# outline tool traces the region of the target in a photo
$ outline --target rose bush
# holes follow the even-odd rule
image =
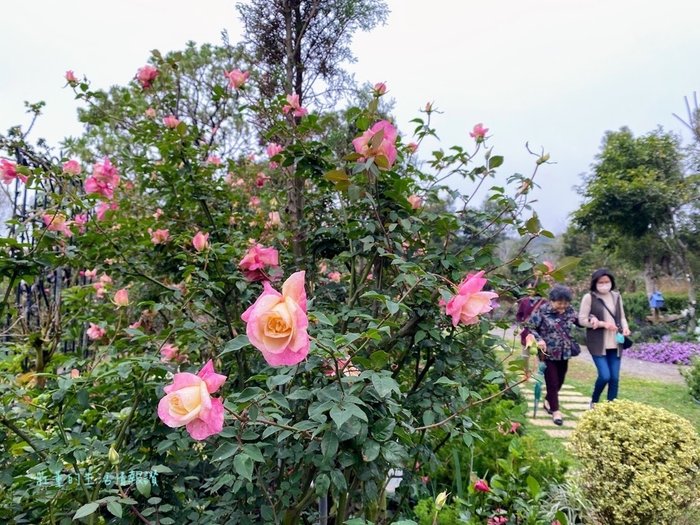
[[[520,380],[504,373],[494,360],[491,311],[520,285],[511,276],[527,274],[533,267],[523,250],[507,261],[498,257],[493,240],[506,228],[530,238],[545,234],[534,214],[527,213],[527,192],[492,188],[486,229],[472,230],[470,198],[441,183],[449,175],[480,186],[504,160],[485,147],[487,130],[479,125],[456,147],[436,150],[420,165],[413,152],[435,135],[432,104],[415,121],[415,141],[407,144],[378,104],[387,87],[372,89],[368,106],[318,114],[288,93],[264,97],[257,89],[256,72],[228,49],[205,46],[166,56],[156,53],[128,85],[101,92],[74,75],[68,82],[84,105],[85,136],[67,141],[57,158],[28,143],[19,131],[0,138],[4,150],[3,182],[29,187],[38,205],[13,221],[15,231],[35,234],[31,243],[5,238],[0,270],[7,291],[21,284],[24,304],[2,303],[13,321],[3,348],[0,475],[10,490],[0,489],[2,519],[21,514],[35,523],[129,519],[165,523],[310,523],[318,520],[317,500],[328,501],[337,524],[354,515],[382,524],[411,512],[411,502],[428,494],[415,470],[437,468],[436,451],[450,439],[478,439],[474,411]],[[403,470],[403,481],[387,505],[389,471]],[[509,180],[516,188],[533,179],[515,174]],[[129,476],[134,471],[160,474],[160,479]],[[21,163],[8,160],[19,150]],[[45,294],[49,281],[58,292]],[[270,282],[280,277],[281,292]]]

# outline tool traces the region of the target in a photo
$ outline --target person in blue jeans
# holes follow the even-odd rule
[[[622,351],[621,336],[628,336],[630,333],[621,296],[615,289],[615,280],[613,274],[608,270],[604,268],[595,271],[591,277],[590,290],[582,299],[579,311],[579,325],[586,327],[586,343],[598,372],[598,376],[594,385],[591,401],[591,407],[598,403],[603,391],[607,385],[607,400],[611,401],[617,398],[618,394]]]

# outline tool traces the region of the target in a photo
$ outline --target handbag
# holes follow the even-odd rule
[[[620,325],[616,323],[617,328],[616,339],[617,343],[622,346],[622,349],[627,349],[631,347],[634,343],[632,339],[622,334],[622,329]],[[607,306],[601,297],[595,296],[601,302],[604,307],[612,317],[615,321],[615,315]],[[618,306],[619,304],[619,295],[618,297]]]
[[[579,343],[572,338],[569,333],[564,330],[559,324],[560,323],[554,322],[555,328],[559,333],[563,335],[570,341],[571,345],[571,357],[575,357],[581,354],[581,349]]]

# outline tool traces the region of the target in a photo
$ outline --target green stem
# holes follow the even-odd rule
[[[13,422],[6,419],[3,416],[0,420],[0,424],[2,424],[11,430],[31,447],[44,461],[48,460],[46,453],[38,448],[31,440],[29,436],[23,431],[16,426]]]

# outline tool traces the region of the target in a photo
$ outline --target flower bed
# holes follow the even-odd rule
[[[693,356],[700,357],[700,343],[684,342],[656,342],[654,343],[643,343],[635,345],[626,351],[627,356],[651,362],[673,364],[690,365]]]

